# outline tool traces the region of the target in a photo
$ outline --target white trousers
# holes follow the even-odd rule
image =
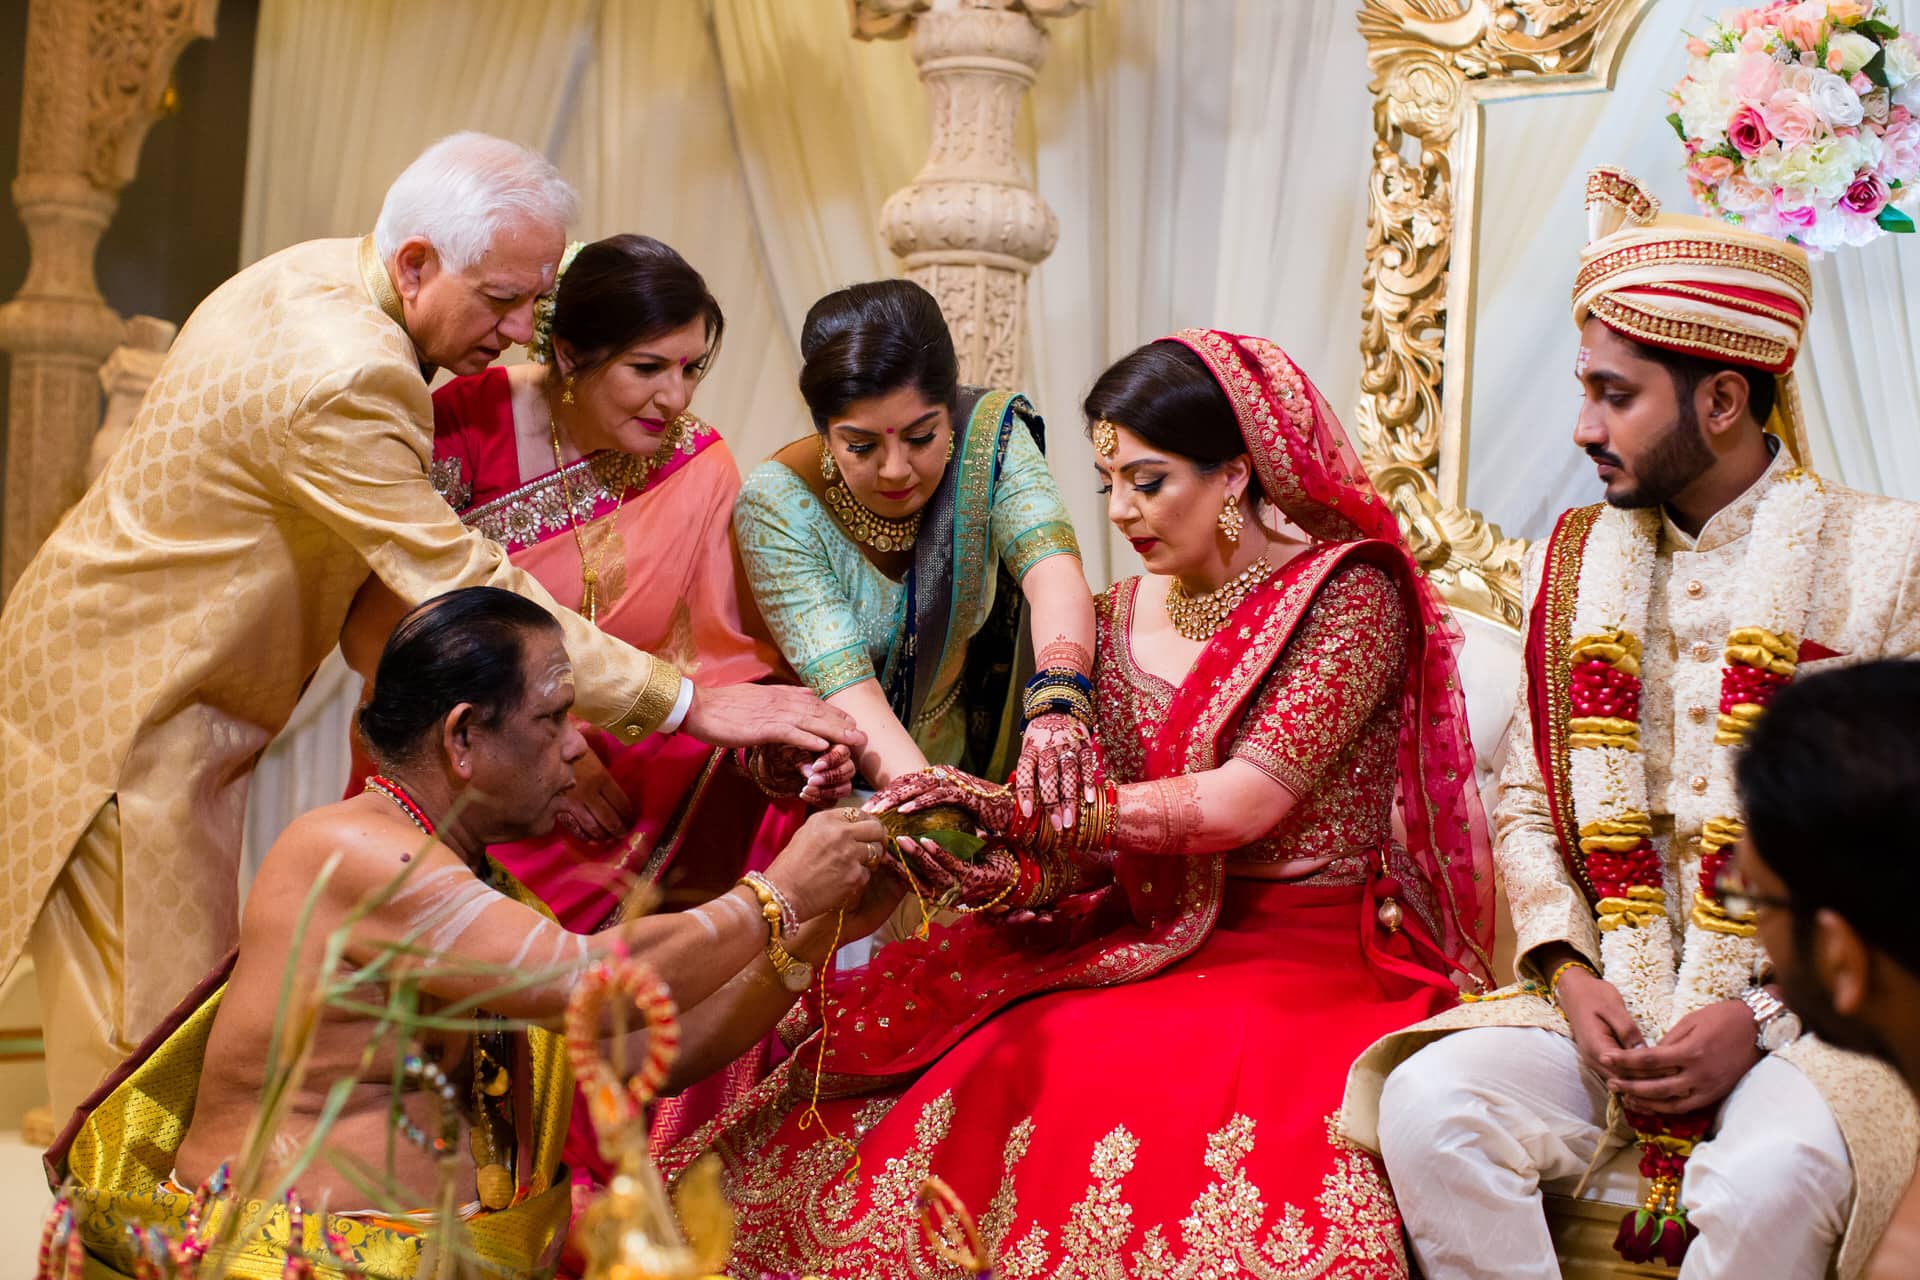
[[[1390,1075],[1381,1100],[1379,1134],[1391,1183],[1416,1256],[1428,1280],[1490,1276],[1556,1278],[1561,1275],[1544,1218],[1540,1187],[1569,1191],[1584,1173],[1603,1135],[1608,1095],[1603,1081],[1582,1064],[1572,1040],[1544,1029],[1489,1027],[1455,1032],[1419,1050]],[[1817,1280],[1826,1275],[1849,1213],[1853,1177],[1841,1133],[1822,1096],[1795,1067],[1767,1057],[1745,1076],[1723,1103],[1713,1135],[1689,1157],[1681,1199],[1699,1234],[1685,1258],[1681,1280],[1746,1277]]]

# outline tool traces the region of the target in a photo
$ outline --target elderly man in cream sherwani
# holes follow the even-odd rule
[[[1701,218],[1661,216],[1652,195],[1619,171],[1597,170],[1589,180],[1590,239],[1574,289],[1584,403],[1573,439],[1595,459],[1607,502],[1569,512],[1527,562],[1526,669],[1496,813],[1497,857],[1514,915],[1521,982],[1377,1044],[1355,1065],[1342,1123],[1354,1138],[1382,1150],[1415,1252],[1429,1278],[1559,1275],[1542,1212],[1541,1184],[1568,1189],[1590,1165],[1610,1129],[1610,1097],[1624,1105],[1620,1135],[1641,1145],[1647,1207],[1627,1217],[1618,1247],[1630,1258],[1683,1259],[1682,1276],[1797,1278],[1860,1272],[1915,1164],[1914,1103],[1888,1068],[1807,1037],[1771,986],[1749,913],[1785,909],[1729,880],[1726,865],[1740,829],[1731,762],[1774,691],[1803,671],[1920,651],[1920,507],[1848,490],[1803,470],[1791,369],[1813,299],[1802,251]]]
[[[0,848],[7,850],[0,908],[0,970],[28,947],[35,959],[47,1029],[47,1062],[56,1116],[64,1116],[235,942],[242,820],[250,771],[336,639],[352,598],[371,574],[409,605],[460,586],[492,583],[532,597],[559,617],[578,673],[577,713],[630,740],[679,728],[719,746],[781,741],[815,751],[861,740],[849,721],[802,690],[754,686],[696,689],[670,665],[612,639],[553,601],[492,542],[464,528],[429,483],[433,417],[426,378],[435,366],[471,374],[531,333],[534,300],[551,289],[576,197],[542,156],[502,140],[464,133],[433,145],[393,183],[371,237],[302,243],[251,266],[214,291],[188,319],[112,462],[19,578],[0,628]]]

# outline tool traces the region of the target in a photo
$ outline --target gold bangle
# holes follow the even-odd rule
[[[1553,970],[1548,980],[1548,991],[1550,1002],[1559,1007],[1557,991],[1559,982],[1566,971],[1575,967],[1582,968],[1597,979],[1601,977],[1599,971],[1590,963],[1583,958],[1578,957],[1564,962]]]

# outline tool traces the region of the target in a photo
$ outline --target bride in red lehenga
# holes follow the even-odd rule
[[[740,1222],[731,1270],[881,1279],[957,1274],[921,1241],[916,1200],[923,1178],[936,1173],[975,1211],[1001,1278],[1405,1276],[1398,1212],[1377,1162],[1333,1129],[1349,1062],[1374,1039],[1452,1003],[1458,983],[1485,977],[1493,885],[1453,652],[1456,634],[1322,398],[1282,351],[1262,339],[1188,330],[1130,353],[1098,379],[1085,405],[1114,524],[1135,543],[1150,574],[1118,583],[1101,601],[1093,703],[1111,777],[1084,779],[1083,802],[1064,831],[1019,811],[1004,788],[943,768],[895,782],[875,803],[905,809],[960,803],[1015,847],[967,866],[928,845],[903,845],[929,894],[952,886],[976,912],[833,978],[800,1010],[796,1054],[752,1094],[661,1161],[675,1175],[705,1149],[718,1151]],[[1312,541],[1283,541],[1258,515],[1263,500]]]

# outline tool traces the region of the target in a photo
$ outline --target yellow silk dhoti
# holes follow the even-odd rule
[[[172,1178],[175,1156],[191,1125],[207,1043],[225,988],[222,984],[191,1012],[86,1115],[64,1149],[56,1148],[49,1159],[69,1178],[68,1192],[88,1254],[87,1276],[133,1277],[136,1262],[127,1228],[157,1228],[173,1240],[185,1240],[193,1199]],[[223,1273],[245,1280],[280,1280],[290,1248],[305,1254],[319,1280],[412,1280],[427,1249],[442,1250],[447,1232],[427,1214],[392,1217],[307,1213],[301,1242],[292,1242],[286,1205],[217,1200],[201,1220],[202,1232],[217,1239],[227,1227],[234,1238]],[[453,1226],[462,1247],[500,1275],[536,1274],[549,1265],[564,1237],[571,1211],[571,1184],[560,1161],[573,1088],[561,1037],[535,1029],[528,1032],[530,1069],[523,1078],[534,1123],[516,1179],[515,1203],[501,1211],[477,1213]]]

